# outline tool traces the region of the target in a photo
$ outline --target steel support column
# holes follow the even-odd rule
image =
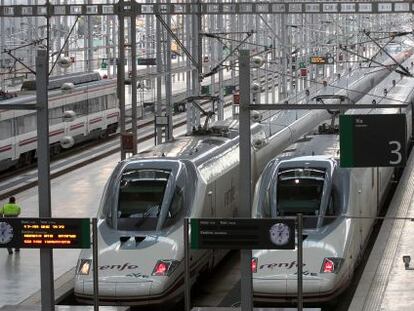
[[[37,114],[37,128],[38,146],[37,150],[38,164],[38,186],[39,208],[39,217],[43,217],[48,218],[52,216],[51,207],[50,178],[50,167],[49,138],[48,95],[47,87],[48,83],[48,75],[49,71],[48,60],[48,50],[38,50],[36,61],[36,98],[38,107]],[[41,289],[41,297],[42,311],[50,311],[55,309],[54,304],[54,283],[53,260],[53,249],[40,248],[40,255]]]
[[[131,98],[132,104],[131,102],[132,108],[132,116],[131,123],[132,121],[133,146],[133,154],[137,154],[137,146],[138,142],[137,137],[137,68],[136,33],[136,15],[133,14],[130,19],[131,19],[130,23],[131,27],[130,31],[131,37],[130,44],[131,42],[131,65],[132,73],[131,82],[132,94]]]
[[[239,118],[240,146],[240,161],[243,165],[240,166],[240,216],[246,218],[251,218],[251,170],[250,117],[250,113],[249,106],[251,101],[250,88],[250,54],[249,50],[240,50],[239,63],[240,106]],[[252,296],[252,285],[251,262],[251,250],[241,250],[241,311],[249,311],[253,309]]]
[[[156,95],[155,112],[157,116],[161,116],[162,110],[162,75],[161,77],[162,69],[162,63],[163,65],[162,56],[162,51],[161,36],[162,26],[160,21],[156,18],[156,66],[157,70],[156,87]],[[156,141],[155,139],[156,144],[162,143],[162,127],[156,127]]]
[[[166,141],[171,141],[173,138],[173,110],[172,93],[171,70],[171,35],[165,30],[166,35],[165,46],[166,65],[165,86],[165,91],[166,113],[168,120],[168,126],[166,136]],[[171,16],[169,13],[166,18],[167,18],[166,22],[168,29],[171,29]],[[170,0],[167,0],[167,4],[170,4]]]
[[[119,122],[120,126],[120,130],[121,136],[120,134],[121,143],[122,145],[122,135],[126,132],[125,121],[125,69],[125,44],[124,40],[125,32],[124,16],[122,11],[118,16],[119,21],[118,34],[118,67],[117,74],[118,90],[118,94],[120,113],[120,118]],[[124,160],[126,157],[125,151],[121,147],[121,160]],[[123,6],[124,1],[122,0],[118,3]]]

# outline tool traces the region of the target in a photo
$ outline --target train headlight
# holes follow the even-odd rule
[[[89,259],[80,259],[78,265],[77,274],[82,275],[88,275],[90,271],[92,261]]]
[[[168,276],[176,269],[179,264],[179,261],[173,260],[158,260],[153,270],[152,275],[155,276]]]
[[[251,261],[251,271],[252,273],[256,273],[257,271],[257,258],[255,257],[253,257]]]
[[[330,257],[328,258],[324,258],[321,269],[321,273],[338,273],[338,272],[341,267],[343,262],[343,258],[334,257]]]

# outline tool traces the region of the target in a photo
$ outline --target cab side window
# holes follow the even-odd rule
[[[338,196],[335,190],[332,190],[331,195],[329,199],[328,205],[326,211],[325,216],[327,216],[323,221],[323,226],[326,225],[327,225],[333,222],[339,214],[339,207]]]

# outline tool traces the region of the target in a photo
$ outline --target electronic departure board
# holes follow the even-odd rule
[[[0,247],[35,248],[90,248],[90,219],[68,218],[0,218]]]
[[[327,62],[326,63],[326,58],[322,56],[311,56],[310,59],[310,63],[313,64],[326,64]]]

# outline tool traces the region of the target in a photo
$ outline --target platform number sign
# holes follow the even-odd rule
[[[341,167],[378,167],[387,166],[404,167],[406,160],[406,130],[406,117],[402,114],[380,114],[376,115],[340,115],[340,157]]]

